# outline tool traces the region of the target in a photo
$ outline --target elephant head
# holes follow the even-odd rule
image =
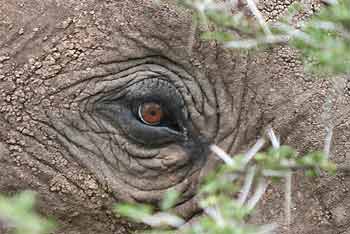
[[[310,82],[303,75],[301,63],[296,60],[294,51],[286,47],[281,47],[257,54],[225,49],[214,42],[204,42],[199,39],[201,27],[192,23],[190,13],[169,2],[157,4],[151,1],[46,1],[32,0],[24,2],[5,0],[0,7],[2,20],[0,26],[0,130],[0,191],[10,193],[25,189],[33,189],[39,192],[40,207],[43,212],[56,216],[61,222],[63,234],[73,230],[88,233],[101,233],[126,232],[127,225],[110,214],[108,207],[116,201],[134,201],[158,204],[167,190],[175,189],[183,195],[176,206],[178,213],[187,218],[199,211],[195,201],[195,193],[201,179],[218,161],[209,151],[209,144],[217,144],[231,154],[238,153],[254,142],[268,125],[274,126],[286,142],[294,144],[301,150],[322,144],[313,140],[304,140],[314,126],[307,125],[307,119],[317,113],[323,102],[313,102],[315,96],[324,98],[319,81]]]

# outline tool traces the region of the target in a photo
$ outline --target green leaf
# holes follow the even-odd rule
[[[323,74],[342,74],[350,72],[350,39],[349,35],[350,31],[350,0],[338,0],[338,3],[330,6],[322,8],[322,10],[303,25],[301,29],[308,39],[304,41],[304,38],[294,38],[291,40],[291,44],[302,52],[302,56],[306,67],[308,71]]]
[[[25,191],[10,198],[4,196],[0,196],[0,217],[3,217],[15,226],[15,234],[45,234],[50,232],[55,226],[53,221],[45,219],[36,214],[33,210],[34,205],[35,201],[35,194],[29,191]]]
[[[307,170],[305,171],[305,175],[309,177],[314,177],[318,176],[318,172],[317,174],[316,170],[312,169]]]
[[[121,203],[115,205],[114,210],[117,213],[123,216],[128,217],[134,220],[135,221],[141,221],[143,218],[148,216],[152,214],[153,210],[151,206],[150,205],[140,204],[127,204]]]
[[[161,208],[162,210],[166,210],[172,208],[176,203],[180,195],[181,194],[177,191],[173,189],[171,189],[166,192],[164,196],[161,204]]]
[[[224,32],[220,32],[216,31],[214,32],[205,32],[201,34],[201,39],[206,40],[216,40],[220,42],[225,42],[232,41],[234,38],[232,34]]]

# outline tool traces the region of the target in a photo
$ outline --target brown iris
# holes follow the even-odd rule
[[[139,108],[138,112],[139,116],[143,122],[149,125],[156,125],[160,123],[163,117],[163,111],[161,105],[157,103],[153,102],[149,102],[147,103],[143,103],[143,104],[139,106]]]

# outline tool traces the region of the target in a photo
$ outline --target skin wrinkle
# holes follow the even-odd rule
[[[42,159],[34,156],[34,155],[35,154],[31,155],[35,157],[36,160],[40,162],[44,165],[53,170],[54,170],[60,174],[64,173],[63,172],[50,163],[45,161]],[[83,190],[85,189],[82,187],[77,183],[73,180],[72,180],[68,177],[66,177],[66,179],[79,188]],[[50,125],[50,129],[55,131],[56,133],[60,137],[64,137],[55,129],[51,128],[51,126]],[[71,158],[67,158],[67,156],[66,154],[63,154],[63,156],[68,159],[67,160],[71,159]],[[44,122],[40,123],[46,125],[48,125]],[[66,150],[67,148],[69,152],[69,147],[65,147]],[[68,143],[68,141],[70,140],[66,139]],[[41,120],[36,120],[39,121]],[[75,157],[71,157],[73,158]]]
[[[136,82],[135,81],[135,83],[136,83]]]
[[[112,92],[112,91],[124,89],[136,83],[141,81],[135,79],[134,75],[130,80],[134,81],[132,82],[128,82],[127,85],[115,87],[116,86],[110,86],[110,88],[106,89],[103,81],[99,80],[97,82],[103,84],[99,86],[101,87],[96,87],[94,91],[98,91],[97,97],[98,96],[102,97],[102,98],[95,98],[92,96],[84,98],[82,102],[81,103],[80,107],[85,106],[80,110],[84,112],[84,108],[89,109],[89,116],[90,114],[94,120],[95,118],[94,122],[98,123],[102,122],[94,117],[90,107],[88,106],[93,106],[96,102],[103,99],[103,96],[104,95],[108,92]],[[126,74],[132,74],[136,71],[141,71],[145,68],[146,70],[152,72],[153,67],[155,66],[151,66],[151,64],[147,64],[144,68],[141,64],[140,66],[142,67],[133,67],[132,72],[128,70],[123,71],[123,76],[129,76]],[[132,170],[132,164],[129,160],[129,162],[130,163],[124,164],[124,162],[127,162],[126,158],[122,160],[121,161],[119,157],[118,162],[119,171],[121,171],[120,165],[125,168],[129,168],[130,171],[127,173],[136,174],[130,172],[134,170],[138,171],[136,168]],[[144,167],[149,168],[154,168],[154,164],[152,163],[147,165],[147,161],[142,162],[142,160],[136,160],[138,163]],[[116,79],[116,77],[123,77],[118,74],[119,75],[114,75],[109,77],[108,79],[104,79],[104,81],[111,79]],[[159,74],[156,76],[164,75],[164,68],[158,67],[162,69],[160,70],[156,69],[162,73],[156,72]],[[176,183],[182,183],[181,180],[188,177],[187,173],[181,176],[182,179]],[[110,127],[108,127],[104,124],[102,124],[103,127],[104,125],[104,132],[108,132]],[[120,157],[126,153],[114,152],[115,156],[117,153]],[[98,149],[99,152],[94,152],[97,154],[103,154],[102,150]],[[125,145],[129,145],[127,143],[123,146],[118,146],[125,150]],[[113,147],[110,145],[110,149],[111,148],[113,152],[116,147]],[[112,141],[115,143],[119,143],[117,139],[116,139]],[[93,81],[93,79],[92,78],[89,82],[91,86]],[[176,75],[170,73],[167,77],[171,76],[169,77]],[[161,174],[157,173],[153,176],[156,177],[160,175]],[[182,169],[186,168],[186,167],[185,163],[184,166],[181,166]],[[159,164],[160,167],[164,167],[163,164]],[[124,179],[123,178],[124,182],[128,182],[128,180]],[[170,170],[171,172],[175,172],[175,170]],[[109,143],[110,144],[113,144],[111,140]],[[172,182],[170,186],[174,186]],[[171,72],[167,70],[166,73],[167,73]],[[124,77],[127,79],[130,77]],[[94,143],[96,145],[100,143]],[[132,157],[132,155],[129,155],[129,157]],[[184,170],[188,172],[188,169]],[[115,82],[116,84],[119,82]],[[93,140],[92,138],[92,142],[94,142]],[[165,169],[168,170],[169,172],[169,169]],[[124,171],[127,172],[128,170]],[[94,127],[95,128],[98,126]],[[128,159],[130,160],[131,158]]]
[[[130,174],[130,176],[140,177],[141,178],[145,178],[140,176],[138,173],[140,171],[144,171],[144,175],[146,172],[146,168],[142,167],[134,167],[136,166],[131,163],[135,160],[132,157],[123,151],[126,151],[125,147],[126,148],[128,144],[126,141],[121,144],[120,145],[120,151],[118,151],[118,155],[115,151],[118,149],[115,147],[113,147],[113,151],[116,158],[118,162],[122,169],[122,172],[126,174]],[[128,183],[128,179],[124,178],[121,179],[126,180],[126,183]],[[113,138],[116,143],[117,139],[115,139],[115,134]]]
[[[158,55],[151,55],[144,57],[139,57],[131,58],[131,57],[126,60],[118,61],[120,60],[109,59],[108,61],[99,63],[96,65],[110,65],[111,67],[116,66],[120,63],[130,64],[131,63],[135,63],[135,65],[131,67],[136,67],[140,65],[152,65],[152,66],[156,65],[167,68],[168,70],[173,72],[179,76],[181,76],[186,80],[191,80],[191,76],[187,73],[186,72],[186,68],[180,64],[175,61],[170,59],[167,56],[166,58],[157,54]],[[186,73],[186,74],[187,75],[181,75],[182,73]],[[127,71],[128,68],[123,69]]]
[[[149,149],[146,151],[142,149],[140,149],[135,145],[134,145],[130,147],[125,147],[126,152],[132,155],[136,158],[143,159],[152,159],[156,157],[159,153],[159,149]]]
[[[76,145],[69,141],[69,139],[63,136],[59,131],[55,130],[58,137],[61,142],[65,148],[69,153],[72,157],[76,159],[76,155],[80,155],[78,154],[73,152],[80,152],[78,148]],[[83,154],[85,157],[80,157],[78,160],[79,160],[80,164],[84,166],[88,165],[86,162],[87,162],[85,158],[88,155],[89,154]],[[104,174],[109,172],[109,170],[96,170],[98,171],[92,170],[100,179],[101,177],[99,172],[101,172]],[[111,182],[119,184],[119,186],[124,186],[126,185],[121,185],[119,180],[108,180]],[[123,196],[125,195],[120,195],[124,193],[119,193],[119,195],[117,194],[114,196],[118,197],[123,198],[127,200],[127,197]],[[93,161],[94,157],[89,157],[89,160],[93,162],[97,162],[99,161],[94,160]],[[105,176],[102,176],[102,178],[112,178],[115,176],[111,177],[106,174]],[[95,167],[99,164],[96,163],[92,163],[96,166]],[[85,160],[85,162],[84,163],[84,158]],[[92,169],[90,168],[89,168],[90,170]],[[117,193],[117,191],[114,192]],[[84,149],[86,148],[81,148]],[[112,186],[114,185],[113,183]]]
[[[137,47],[142,48],[146,50],[151,52],[153,54],[162,54],[160,55],[167,54],[169,52],[169,48],[171,48],[172,47],[168,47],[168,50],[165,50],[165,48],[150,48],[150,46],[146,44],[147,43],[143,41],[136,37],[131,37],[128,33],[124,34],[124,37],[134,42],[137,46]],[[147,38],[152,40],[154,38]]]
[[[186,83],[187,82],[184,82],[184,86],[185,86],[187,91],[188,91],[190,98],[191,96],[191,100],[193,103],[193,109],[195,109],[198,114],[201,115],[202,113],[202,111],[196,106],[199,105],[197,100],[196,102],[196,99],[194,95],[190,92],[190,89]],[[201,100],[199,102],[202,103],[204,102],[202,97]],[[198,96],[203,97],[203,94],[199,94],[201,95],[195,95]],[[193,110],[190,112],[193,113]],[[202,105],[203,107],[203,104]]]
[[[202,96],[204,91],[203,91],[201,87],[202,94]],[[201,113],[199,110],[199,109],[196,110],[200,113]],[[209,100],[209,99],[206,95],[207,100]],[[194,79],[194,81],[197,81],[197,79]],[[194,100],[196,99],[193,99],[194,103],[195,101]],[[146,63],[145,67],[147,65]],[[163,74],[162,73],[162,75],[163,75]],[[184,83],[185,83],[185,82],[184,81]],[[199,83],[198,82],[198,84],[199,84]],[[187,87],[187,86],[186,85],[186,87]],[[205,93],[204,94],[205,96]],[[203,102],[202,101],[202,103],[203,103]]]
[[[33,153],[26,151],[25,153],[47,167],[48,168],[56,172],[56,173],[61,175],[64,176],[65,179],[78,188],[82,190],[86,189],[78,183],[73,180],[68,177],[70,176],[65,176],[63,171],[46,161],[38,157]]]
[[[220,122],[220,112],[217,111],[217,114],[218,116],[216,120],[217,128],[216,126],[214,136],[213,138],[216,139],[218,135],[220,128],[219,130]],[[217,100],[217,96],[216,89],[214,89],[214,94],[215,100]],[[216,105],[215,109],[218,110],[219,110],[219,105],[216,101]],[[216,80],[215,82],[217,82]]]
[[[202,114],[199,110],[199,116],[207,117],[211,115],[213,113],[209,113],[210,111],[215,113],[216,117],[215,116],[216,120],[218,117],[216,109],[212,105],[216,102],[214,94],[214,90],[213,90],[211,85],[207,85],[205,89],[205,91],[202,87],[201,82],[204,79],[195,79],[195,80],[197,83],[200,90],[198,90],[200,94],[203,98],[203,95],[208,102],[207,102],[203,100],[202,101]],[[214,97],[214,100],[212,100],[213,103],[209,105],[208,104],[208,103],[211,99],[210,100],[209,96]],[[214,129],[218,127],[218,125],[212,127],[214,128]],[[202,74],[197,74],[197,76],[200,76]],[[209,95],[205,94],[209,91]],[[192,106],[191,104],[190,106]],[[193,113],[192,111],[191,113]]]
[[[243,84],[243,90],[239,103],[238,113],[237,122],[237,126],[241,126],[243,125],[244,127],[244,124],[241,124],[245,121],[241,118],[243,118],[243,116],[247,116],[247,112],[246,113],[242,115],[242,109],[248,111],[245,109],[247,108],[241,108],[243,107],[248,94],[248,69],[246,69],[242,80]],[[238,139],[238,136],[240,132],[241,127],[238,127],[235,133],[231,143],[228,147],[228,152],[232,152],[234,148],[237,148],[240,143]]]
[[[158,56],[149,56],[142,58],[134,58],[130,60],[133,61],[138,61],[138,65],[133,67],[137,67],[141,66],[146,68],[148,67],[150,71],[171,74],[171,73],[175,74],[185,80],[192,80],[191,75],[186,72],[184,67],[173,61],[168,58],[165,58],[161,56],[157,55]],[[115,61],[113,60],[108,64],[112,66]],[[155,69],[155,68],[159,68],[160,69]]]
[[[106,162],[109,162],[109,166],[110,165],[114,167],[116,163],[116,161],[110,159],[116,159],[112,157],[107,158],[107,154],[106,150],[102,150],[100,147],[101,145],[102,147],[104,143],[107,144],[109,143],[107,142],[103,139],[102,142],[96,142],[95,138],[99,137],[99,135],[96,137],[91,136],[91,134],[87,133],[84,135],[87,136],[90,142],[94,145],[98,152],[98,153],[95,154],[98,155],[101,157],[103,157]]]
[[[217,110],[218,108],[218,113],[222,113],[220,115],[220,121],[225,123],[228,122],[233,123],[225,128],[222,128],[218,127],[219,131],[217,132],[217,136],[214,138],[218,140],[218,142],[219,142],[225,138],[221,137],[224,135],[225,137],[226,133],[226,132],[231,133],[240,125],[237,125],[237,120],[238,118],[236,117],[237,113],[231,111],[233,107],[233,102],[234,104],[235,100],[232,100],[232,102],[230,102],[228,97],[228,93],[224,85],[222,80],[217,80],[215,87],[216,87],[216,90],[226,90],[226,92],[220,92],[216,95],[218,95],[217,100],[218,100],[217,104],[218,104]],[[218,122],[218,126],[220,126],[220,122]],[[229,105],[230,106],[232,107],[228,109]]]
[[[129,157],[124,157],[124,155],[122,152],[118,152],[118,153],[113,150],[116,150],[117,148],[122,149],[126,148],[125,147],[126,142],[125,141],[120,144],[120,140],[117,140],[116,138],[116,134],[112,134],[110,139],[112,140],[114,144],[111,144],[112,150],[113,153],[115,158],[119,165],[119,171],[122,169],[124,170],[124,168],[129,169],[129,165],[131,165],[131,158]],[[101,128],[106,129],[107,132],[109,128],[106,125],[105,127],[104,121],[100,120],[100,123],[101,121],[103,127]],[[115,155],[119,155],[119,157],[123,157],[124,158],[119,158]],[[118,147],[112,147],[113,145]],[[121,165],[123,165],[123,167],[120,166]],[[109,134],[111,134],[110,132]]]
[[[132,76],[116,77],[113,78],[116,80],[112,81],[114,80],[110,81],[113,83],[117,83],[119,82],[121,78],[127,78],[128,80],[124,86],[120,85],[119,89],[126,88],[131,86],[138,82],[140,82],[145,79],[149,79],[154,77],[148,75],[143,78],[142,79],[142,75],[140,78],[140,75],[136,73],[132,73]],[[99,94],[111,91],[115,92],[118,88],[112,85],[110,89],[108,90],[101,90],[106,88],[104,87],[106,86],[99,87],[101,88],[95,87],[95,89],[102,91],[96,91],[93,93],[98,94]],[[89,97],[85,97],[84,99],[79,99],[82,101],[85,99],[88,99]],[[104,83],[101,81],[97,81],[97,83]],[[163,74],[159,74],[161,77]],[[90,97],[93,96],[90,93]],[[159,73],[156,73],[154,74],[158,74]],[[119,81],[116,81],[117,80]]]
[[[133,158],[133,159],[138,161],[138,159],[137,158]],[[135,173],[133,173],[131,174],[135,175]],[[129,145],[127,142],[126,145]],[[159,176],[161,174],[156,175]],[[138,175],[135,176],[140,177]],[[179,167],[178,169],[180,169]],[[130,173],[132,172],[128,172]],[[125,149],[125,148],[124,147],[124,149]],[[127,151],[127,150],[126,149],[126,151]],[[129,156],[129,158],[130,158],[130,157]],[[150,161],[150,163],[151,163],[151,162]]]
[[[97,147],[97,152],[95,149],[91,148],[91,145],[89,141],[83,142],[80,141],[82,140],[87,140],[79,136],[79,140],[80,142],[77,142],[77,140],[72,139],[72,135],[76,137],[80,135],[78,134],[73,134],[76,133],[80,132],[78,131],[71,131],[74,129],[73,127],[62,123],[62,125],[60,126],[64,127],[60,130],[56,129],[57,132],[61,132],[65,133],[60,135],[63,137],[69,142],[73,145],[74,145],[78,148],[84,149],[86,151],[92,154],[93,155],[99,155],[98,149]],[[105,158],[103,158],[104,160],[105,162]],[[58,125],[56,124],[55,124],[56,126]],[[64,128],[65,130],[62,129]],[[89,145],[90,147],[88,147]]]
[[[227,131],[226,135],[223,135],[220,139],[219,137],[218,142],[224,141],[226,139],[232,135],[237,131],[237,128],[235,127],[231,127],[234,128],[230,131]],[[233,115],[237,113],[233,113],[236,111],[233,105],[231,105],[231,111]],[[240,111],[237,111],[238,113],[237,123],[236,126],[239,126],[238,122],[240,113]],[[233,103],[234,99],[233,95],[231,98],[231,102]],[[228,145],[232,145],[233,144],[232,142]],[[230,152],[229,150],[228,152]]]
[[[118,160],[114,151],[117,148],[113,147],[112,141],[113,142],[112,136],[109,136],[109,138],[110,138],[108,142],[109,142],[108,147],[109,145],[109,149],[115,160],[116,164],[115,164],[118,171],[121,170],[120,161]]]
[[[102,78],[105,78],[111,75],[112,76],[117,73],[129,70],[133,66],[129,66],[124,68],[120,70],[116,69],[112,69],[107,67],[102,68],[100,72],[95,69],[89,70],[89,72],[83,71],[85,70],[73,71],[69,71],[65,73],[61,73],[54,78],[57,79],[65,79],[66,76],[72,77],[72,79],[68,79],[69,82],[74,81],[76,81],[70,84],[65,82],[61,87],[55,88],[57,89],[53,92],[48,93],[47,96],[51,96],[59,93],[63,91],[71,88],[75,86],[79,85],[84,82],[94,80],[98,80]],[[85,72],[86,73],[86,77],[82,76]],[[139,66],[141,64],[136,64],[135,67]],[[113,68],[115,67],[111,66],[109,66]]]
[[[128,149],[128,142],[124,141],[121,145],[119,142],[120,141],[115,138],[116,135],[114,135],[110,138],[112,138],[115,144],[111,144],[112,150],[116,159],[117,160],[119,165],[123,165],[123,168],[127,168],[127,170],[126,171],[134,176],[142,178],[142,174],[141,176],[138,172],[145,171],[143,167],[139,167],[139,169],[137,169],[130,167],[131,163],[132,157],[129,156],[124,158],[124,160],[117,157],[116,155],[123,155],[127,156],[127,154],[125,154],[121,151],[117,153],[115,151],[117,148],[112,146],[116,144],[120,146],[118,148],[124,150],[127,152],[128,152],[127,147]],[[134,170],[129,170],[129,169],[133,169]],[[121,166],[120,169],[122,168]]]
[[[116,142],[118,142],[117,139]],[[127,145],[129,145],[128,143]],[[122,161],[123,163],[123,160]],[[133,172],[133,174],[134,174],[134,173]]]

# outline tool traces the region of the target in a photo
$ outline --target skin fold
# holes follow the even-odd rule
[[[261,52],[236,51],[223,48],[215,42],[201,41],[200,36],[203,26],[192,23],[191,13],[168,1],[157,4],[151,1],[135,1],[3,0],[0,7],[0,192],[10,195],[26,189],[38,191],[38,209],[42,214],[54,217],[59,226],[55,233],[69,234],[84,233],[129,233],[139,226],[114,215],[111,210],[114,203],[120,201],[158,203],[166,190],[175,188],[183,195],[174,210],[187,220],[200,211],[195,202],[195,192],[202,178],[220,162],[207,148],[213,142],[232,155],[249,148],[269,125],[279,134],[283,143],[293,145],[300,153],[322,148],[326,123],[334,121],[334,133],[332,159],[339,164],[348,164],[348,99],[346,83],[334,84],[329,81],[311,79],[304,71],[295,51],[287,47],[281,46]],[[350,221],[347,213],[350,199],[347,193],[350,179],[345,175],[315,179],[304,178],[300,173],[293,180],[293,233],[347,233]],[[283,224],[283,190],[277,185],[269,187],[265,198],[253,219],[257,222],[277,222]],[[139,105],[150,102],[160,103],[164,111],[164,120],[156,126],[146,124],[139,116]],[[290,2],[268,2],[258,5],[268,21],[281,15]],[[319,6],[319,2],[305,2],[309,10],[299,20],[311,15]],[[280,233],[287,232],[282,227]]]

